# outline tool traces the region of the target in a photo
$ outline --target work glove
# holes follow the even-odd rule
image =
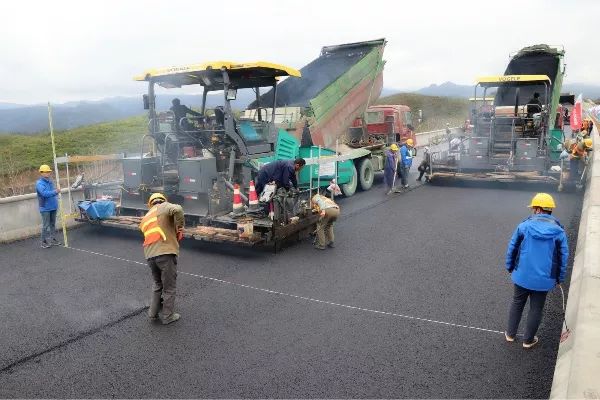
[[[178,230],[177,233],[177,240],[179,241],[183,240],[184,236],[183,234],[183,230]]]

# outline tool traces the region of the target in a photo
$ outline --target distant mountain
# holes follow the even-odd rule
[[[0,110],[10,109],[21,108],[19,107],[24,107],[24,105],[12,103],[2,102],[0,102]]]
[[[456,84],[448,81],[443,83],[439,85],[435,84],[431,84],[430,86],[415,91],[415,93],[432,96],[453,97],[468,98],[473,96],[473,86]]]
[[[562,92],[565,93],[571,93],[577,95],[582,93],[584,98],[595,99],[600,99],[600,85],[596,85],[581,83],[569,83],[563,85]]]
[[[117,97],[104,99],[96,101],[82,101],[53,105],[53,121],[55,130],[60,131],[97,123],[107,122],[142,114],[146,112],[143,108],[142,96],[137,97]],[[48,131],[48,113],[46,105],[25,106],[7,103],[0,103],[6,106],[0,106],[0,134],[12,133],[31,134]],[[182,103],[188,106],[197,108],[201,107],[202,95],[181,95],[177,96],[157,95],[157,107],[160,111],[169,109],[173,98],[178,97]],[[232,104],[234,108],[243,109],[255,98],[253,92],[246,90],[238,92],[238,98]],[[223,104],[221,92],[207,96],[207,107],[211,108]]]
[[[433,84],[415,91],[415,93],[433,96],[469,98],[473,96],[474,87],[469,85],[462,85],[451,82],[445,82],[439,85]],[[562,90],[563,93],[570,93],[577,94],[582,93],[585,98],[597,99],[600,98],[600,85],[587,84],[583,83],[568,83],[563,85]]]

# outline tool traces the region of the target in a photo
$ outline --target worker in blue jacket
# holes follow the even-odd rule
[[[255,188],[259,196],[262,192],[266,184],[273,182],[277,185],[277,188],[282,188],[289,189],[298,187],[296,175],[307,162],[302,158],[299,158],[295,160],[276,160],[264,165],[259,171],[257,175]]]
[[[506,268],[511,275],[514,286],[513,300],[509,312],[508,327],[505,333],[506,340],[510,342],[514,341],[525,304],[529,298],[530,306],[524,336],[523,347],[527,349],[536,345],[539,339],[536,335],[542,316],[547,293],[565,280],[569,253],[567,239],[564,229],[558,220],[551,215],[556,203],[550,194],[539,193],[534,196],[529,207],[533,209],[533,214],[518,225],[509,243],[506,255]]]
[[[40,166],[39,171],[41,176],[36,183],[36,189],[39,205],[39,210],[42,218],[41,241],[41,248],[48,248],[54,245],[60,245],[61,243],[54,237],[55,231],[56,214],[58,207],[57,197],[59,190],[55,188],[50,178],[52,171],[50,167],[44,164]]]
[[[408,179],[409,171],[412,165],[413,153],[413,147],[414,143],[412,139],[408,139],[400,148],[400,170],[401,184],[403,188],[409,188]]]

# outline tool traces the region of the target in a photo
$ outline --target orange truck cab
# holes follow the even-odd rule
[[[404,144],[409,139],[413,139],[414,146],[418,146],[412,123],[412,117],[410,107],[403,105],[375,105],[368,107],[365,116],[366,129],[369,136],[386,136],[396,142]]]

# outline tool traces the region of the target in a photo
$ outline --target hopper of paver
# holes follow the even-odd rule
[[[386,39],[368,41],[323,47],[319,56],[300,70],[302,75],[300,79],[286,79],[277,86],[276,120],[306,146],[312,145],[334,148],[337,139],[344,142],[349,129],[355,119],[362,116],[370,103],[379,97],[383,83],[383,72],[384,62],[382,58]],[[260,97],[260,104],[271,104],[274,93],[272,89]],[[248,106],[246,116],[251,118],[256,114],[257,101]],[[272,109],[264,110],[271,114]]]

